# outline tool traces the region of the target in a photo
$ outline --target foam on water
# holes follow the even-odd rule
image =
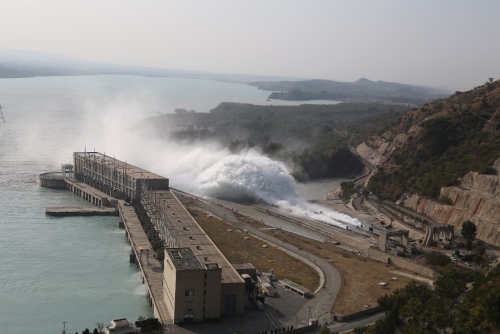
[[[256,155],[255,153],[251,153],[247,156],[240,156],[232,155],[227,157],[199,175],[195,180],[198,187],[197,191],[203,195],[223,199],[230,199],[236,201],[264,201],[267,203],[273,204],[281,199],[295,196],[294,180],[283,168],[279,163],[268,158]]]
[[[278,162],[262,156],[257,151],[251,150],[241,155],[230,155],[206,169],[199,172],[193,170],[183,177],[189,177],[195,180],[185,184],[184,190],[200,195],[239,202],[264,202],[278,207],[294,215],[323,222],[344,228],[348,225],[361,225],[358,220],[347,215],[337,212],[326,207],[308,202],[296,195],[295,190],[296,183],[293,177],[289,175],[284,165]]]
[[[141,284],[135,289],[133,294],[136,295],[142,296],[146,296],[147,294],[147,289],[145,285],[143,284]]]

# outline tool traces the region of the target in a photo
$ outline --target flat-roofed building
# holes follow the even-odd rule
[[[165,240],[165,244],[173,246],[165,250],[164,289],[164,298],[167,305],[176,322],[197,321],[207,318],[218,318],[222,315],[242,314],[244,310],[245,298],[245,284],[244,280],[201,227],[194,219],[171,191],[158,190],[150,192],[150,196],[161,217],[158,227],[169,240]]]
[[[115,198],[121,199],[127,197],[131,199],[135,198],[137,194],[138,180],[144,180],[148,188],[157,189],[169,189],[169,180],[161,176],[143,169],[98,152],[76,152],[73,154],[74,166],[74,178],[87,184]]]
[[[125,318],[120,319],[112,320],[110,325],[105,327],[104,329],[104,333],[107,334],[134,334],[141,333],[141,330],[131,323]]]
[[[127,198],[133,202],[135,211],[142,219],[148,218],[165,248],[163,291],[164,301],[171,316],[176,322],[195,321],[243,313],[245,301],[245,281],[218,248],[169,188],[169,179],[98,152],[74,152],[74,178],[87,184],[117,199]]]
[[[169,312],[177,322],[183,322],[200,321],[206,318],[220,318],[220,312],[221,270],[217,263],[208,263],[204,265],[200,262],[191,249],[192,248],[170,248],[166,250],[164,274],[164,298]]]

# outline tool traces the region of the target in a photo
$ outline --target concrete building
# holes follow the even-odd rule
[[[105,327],[104,329],[104,333],[107,334],[136,334],[141,333],[141,330],[131,323],[125,318],[121,319],[112,320],[110,325]]]
[[[245,281],[177,198],[169,188],[169,179],[97,152],[75,152],[73,156],[74,160],[74,178],[106,194],[111,198],[99,197],[92,198],[92,202],[99,206],[111,204],[118,199],[124,199],[132,202],[142,225],[145,219],[154,229],[164,247],[163,299],[170,316],[175,322],[194,322],[206,319],[243,313],[245,301]]]
[[[134,166],[98,152],[76,152],[73,154],[74,164],[74,178],[79,181],[83,182],[117,199],[130,198],[135,198],[137,194],[138,180],[146,180],[148,187],[156,189],[168,189],[169,185],[169,180],[165,178],[138,167]]]
[[[155,207],[156,213],[152,214],[152,220],[156,222],[158,230],[163,231],[161,235],[166,237],[165,244],[169,246],[165,251],[164,274],[164,301],[175,322],[185,322],[198,321],[209,318],[218,318],[222,315],[242,314],[244,310],[245,298],[245,282],[241,276],[171,191],[158,190],[149,192],[149,197],[145,200],[150,202],[150,207]]]

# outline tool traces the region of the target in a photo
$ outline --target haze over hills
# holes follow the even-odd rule
[[[134,75],[156,77],[177,77],[200,78],[239,83],[245,83],[257,80],[293,80],[293,78],[288,78],[273,76],[221,73],[202,71],[153,67],[112,64],[91,61],[75,57],[49,53],[22,50],[6,49],[0,49],[0,78],[20,78],[42,76],[61,76],[84,75]]]
[[[362,78],[354,82],[342,82],[327,80],[284,81],[254,82],[250,84],[264,90],[273,91],[270,96],[271,99],[296,100],[302,101],[311,100],[329,99],[334,100],[380,100],[388,102],[400,103],[419,104],[426,103],[438,98],[446,97],[450,95],[450,91],[442,88],[436,88],[380,81],[372,81],[366,78]]]
[[[352,83],[327,80],[304,80],[296,78],[256,75],[209,72],[204,71],[110,64],[91,61],[79,58],[55,54],[22,50],[0,49],[0,78],[22,78],[42,76],[102,75],[133,75],[155,77],[176,77],[199,78],[228,82],[243,83],[249,84],[263,90],[273,91],[269,98],[275,99],[299,101],[316,100],[363,101],[377,101],[418,105],[450,94],[449,90],[380,81],[376,82],[363,78]]]

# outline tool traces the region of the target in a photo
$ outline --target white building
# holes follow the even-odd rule
[[[133,324],[129,322],[126,318],[122,318],[124,319],[120,319],[112,320],[110,325],[105,327],[104,329],[104,333],[107,334],[113,333],[114,334],[140,334],[141,332],[140,328],[138,328]]]

